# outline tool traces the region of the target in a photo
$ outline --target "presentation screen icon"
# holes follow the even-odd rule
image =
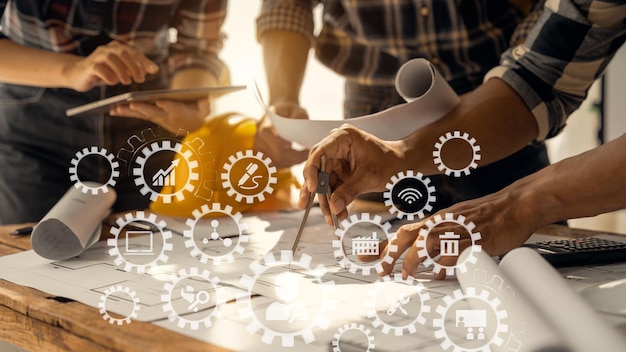
[[[154,234],[152,231],[138,230],[132,231],[126,231],[125,246],[125,255],[154,255]],[[148,240],[147,244],[142,244],[137,243],[131,239],[137,236],[146,236]]]
[[[485,335],[484,331],[487,324],[487,314],[486,310],[456,310],[455,314],[456,316],[456,327],[461,326],[466,329],[466,340],[485,340]],[[478,328],[478,331],[473,330]]]

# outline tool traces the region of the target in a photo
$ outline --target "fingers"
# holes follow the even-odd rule
[[[129,104],[118,105],[110,110],[111,116],[117,116],[137,118],[149,121],[159,125],[172,133],[176,133],[181,130],[192,132],[202,127],[204,121],[210,110],[209,104],[203,107],[201,105],[205,102],[193,102],[189,103],[167,100],[163,100],[155,103],[139,102],[133,102]]]
[[[159,70],[158,66],[137,49],[123,43],[114,41],[106,45],[98,47],[93,53],[86,58],[88,67],[90,66],[94,75],[104,82],[109,85],[121,84],[128,85],[134,82],[143,83],[147,74],[155,74]]]
[[[380,259],[382,259],[387,255],[392,256],[392,264],[383,263],[383,269],[382,276],[390,274],[399,258],[404,252],[413,248],[413,245],[419,235],[419,230],[423,223],[414,223],[412,224],[408,224],[400,227],[389,243],[388,242],[381,252]],[[391,250],[393,245],[395,246],[395,250]],[[406,263],[406,255],[404,260]],[[416,267],[419,262],[417,262]]]

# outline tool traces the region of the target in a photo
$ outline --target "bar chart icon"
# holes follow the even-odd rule
[[[152,178],[152,185],[157,187],[168,186],[175,186],[175,167],[179,164],[180,160],[176,160],[172,161],[171,165],[166,169],[160,169]]]

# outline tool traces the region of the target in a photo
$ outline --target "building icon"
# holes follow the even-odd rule
[[[352,239],[352,255],[379,255],[379,241],[376,232],[373,232],[371,237],[362,236]]]

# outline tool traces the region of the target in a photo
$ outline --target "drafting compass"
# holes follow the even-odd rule
[[[321,156],[320,161],[320,171],[318,174],[318,181],[316,190],[311,194],[302,219],[295,239],[293,244],[292,251],[294,255],[301,239],[304,227],[308,218],[309,213],[312,206],[315,198],[315,194],[321,195],[324,194],[326,198],[328,204],[330,204],[331,189],[330,188],[330,177],[328,172],[326,172],[326,156]],[[335,214],[331,213],[331,217],[336,230],[338,227],[338,221]]]

